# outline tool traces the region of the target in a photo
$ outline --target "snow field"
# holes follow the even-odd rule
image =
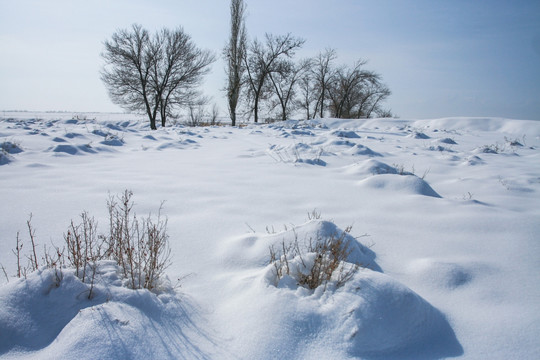
[[[227,127],[191,128],[176,126],[150,132],[146,123],[126,115],[93,114],[79,120],[60,114],[41,114],[38,120],[16,112],[0,122],[0,143],[5,144],[0,164],[0,260],[10,275],[15,273],[13,250],[17,231],[25,238],[25,222],[31,212],[39,245],[61,242],[69,222],[85,209],[106,225],[106,195],[132,189],[137,215],[155,213],[163,199],[174,260],[167,273],[172,283],[185,276],[180,289],[156,294],[119,287],[114,264],[104,262],[96,299],[80,298],[86,287],[67,270],[58,289],[50,272],[42,269],[24,281],[12,279],[0,288],[0,333],[11,334],[0,339],[1,358],[143,358],[298,358],[433,359],[449,357],[484,359],[532,358],[538,353],[540,281],[536,275],[539,264],[540,123],[531,121],[468,118],[425,120],[374,119],[357,121],[330,119],[233,128]],[[351,226],[357,246],[352,255],[368,265],[342,288],[307,290],[290,281],[275,285],[268,261],[268,247],[297,235],[303,239]],[[325,220],[307,220],[307,212],[318,209]]]

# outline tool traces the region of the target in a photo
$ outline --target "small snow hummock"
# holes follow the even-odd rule
[[[189,300],[180,298],[175,292],[167,278],[152,292],[146,289],[133,290],[122,285],[121,271],[114,261],[99,261],[93,289],[77,277],[74,269],[61,269],[43,268],[0,287],[0,355],[8,354],[18,358],[67,358],[87,359],[184,358],[194,346],[188,339],[198,336],[195,329],[189,325]]]

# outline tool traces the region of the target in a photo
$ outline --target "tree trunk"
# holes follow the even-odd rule
[[[320,118],[323,118],[324,116],[324,104],[325,96],[325,91],[324,86],[321,91],[320,108]]]
[[[238,102],[238,93],[234,93],[229,95],[228,103],[229,107],[229,113],[231,120],[231,124],[233,127],[236,126],[236,119],[237,117],[236,110]]]
[[[147,110],[147,114],[149,118],[150,122],[150,126],[152,130],[156,130],[155,115],[153,116],[152,112],[148,103],[149,102],[145,100],[146,108]]]
[[[259,103],[258,95],[255,96],[254,109],[254,123],[258,123],[258,101]]]

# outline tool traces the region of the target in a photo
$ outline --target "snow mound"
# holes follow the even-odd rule
[[[299,159],[296,161],[294,162],[298,163],[302,163],[310,165],[326,166],[328,164],[323,160],[322,160],[319,158],[313,158],[309,159]]]
[[[228,278],[233,287],[231,291],[234,295],[224,306],[229,314],[241,310],[247,318],[268,318],[267,336],[280,343],[278,358],[326,358],[327,351],[343,354],[337,357],[390,358],[396,353],[401,358],[410,353],[415,358],[435,358],[462,354],[463,350],[444,315],[412,290],[388,276],[367,268],[360,268],[342,287],[323,286],[310,290],[296,284],[291,277],[284,277],[277,287],[274,281],[273,265],[268,263],[268,247],[279,246],[283,242],[286,246],[295,240],[312,239],[343,233],[333,222],[313,220],[305,224],[280,233],[262,235],[250,234],[227,242],[224,253],[229,269],[237,268],[236,272],[227,273]],[[355,240],[352,236],[347,235],[350,244],[356,244],[348,261],[370,261],[372,269],[380,270],[374,261],[375,253]],[[264,343],[245,351],[253,358],[273,358],[264,353]],[[257,303],[247,300],[252,298],[261,299]],[[274,323],[279,324],[279,328],[272,327]],[[254,324],[246,324],[248,329]]]
[[[156,149],[161,151],[169,149],[181,149],[196,148],[199,146],[197,142],[197,141],[190,139],[186,139],[184,140],[176,141],[164,142],[157,146]]]
[[[312,131],[305,129],[295,129],[291,131],[291,134],[297,136],[315,136],[315,135]]]
[[[477,148],[472,152],[475,154],[499,154],[503,149],[497,144],[491,144],[489,145],[485,145]]]
[[[77,132],[69,132],[64,135],[64,136],[70,139],[79,138],[86,139],[88,138],[84,135]]]
[[[0,166],[3,165],[5,165],[13,161],[13,157],[10,155],[6,153],[0,152]]]
[[[333,139],[325,142],[325,146],[336,147],[345,147],[350,148],[355,146],[355,143],[348,140],[338,139]]]
[[[86,153],[96,153],[96,150],[94,149],[89,145],[88,144],[84,145],[62,144],[50,148],[50,150],[48,150],[58,154],[81,155],[85,154]]]
[[[0,152],[3,152],[9,154],[17,154],[22,152],[23,151],[19,144],[11,142],[12,141],[6,141],[1,144],[0,145]]]
[[[89,285],[81,282],[72,271],[64,269],[59,281],[53,269],[42,269],[28,275],[28,279],[20,279],[0,287],[0,334],[0,354],[18,355],[22,358],[56,359],[61,358],[94,359],[160,358],[165,359],[183,358],[191,356],[195,358],[205,357],[194,341],[198,331],[190,320],[189,303],[178,299],[170,287],[158,295],[145,290],[133,290],[122,287],[117,266],[111,261],[100,262],[93,298],[88,299]]]
[[[299,244],[302,245],[311,241],[320,241],[334,236],[338,237],[343,234],[343,230],[339,228],[332,222],[324,220],[312,220],[304,224],[281,232],[264,234],[247,234],[241,237],[229,240],[222,251],[224,257],[228,263],[236,266],[249,267],[265,267],[269,262],[269,248],[273,246],[279,249],[283,243],[287,246],[298,240]],[[349,246],[350,253],[348,259],[352,263],[359,263],[372,269],[377,270],[381,270],[375,261],[375,253],[370,249],[362,244],[349,234],[345,234],[344,240]],[[274,229],[268,229],[270,233]]]
[[[293,137],[293,138],[298,137],[311,137],[316,135],[308,128],[296,126],[270,126],[269,127],[274,129],[274,130],[278,131],[278,137],[286,138]],[[253,131],[251,133],[256,134],[260,134],[263,132],[257,131]]]
[[[334,291],[316,291],[312,294],[301,288],[295,290],[271,287],[262,288],[270,302],[262,303],[262,311],[271,311],[281,324],[281,331],[274,335],[281,340],[281,351],[290,355],[296,352],[294,358],[326,358],[323,354],[333,346],[339,348],[333,350],[334,357],[337,350],[343,354],[335,358],[396,359],[434,359],[461,355],[463,349],[450,325],[444,315],[415,292],[399,282],[384,274],[366,269],[362,269],[342,287]],[[248,311],[253,311],[249,305],[244,307]]]
[[[413,261],[408,267],[408,271],[426,283],[438,288],[447,289],[452,290],[470,283],[477,274],[485,270],[485,267],[478,264],[462,264],[457,262],[438,260],[430,258],[424,258]]]
[[[323,148],[300,142],[286,146],[273,144],[267,149],[266,153],[277,162],[290,163],[295,163],[293,164],[302,163],[312,165],[326,166],[326,162],[320,157],[328,154]]]
[[[331,134],[342,138],[360,138],[360,137],[355,131],[339,130],[334,130],[336,131],[332,131]]]
[[[368,188],[395,191],[432,197],[441,198],[441,196],[436,192],[431,187],[427,182],[414,175],[380,174],[382,175],[376,175],[360,181],[360,186]]]
[[[454,151],[448,148],[441,145],[432,145],[428,147],[427,146],[427,150],[431,151],[446,152],[454,152]]]
[[[348,153],[352,155],[360,155],[372,157],[382,157],[382,154],[376,152],[370,149],[370,148],[360,144],[356,144],[350,149],[346,151]]]
[[[345,172],[349,174],[367,176],[381,174],[397,174],[398,172],[396,168],[385,163],[377,160],[369,159],[362,162],[350,165],[345,168]]]
[[[109,136],[109,132],[110,131],[99,128],[97,128],[92,131],[92,134],[105,138]]]
[[[14,160],[13,154],[17,154],[22,152],[23,151],[19,144],[11,141],[3,141],[0,145],[0,166],[8,164]]]
[[[443,139],[439,139],[433,140],[436,142],[445,144],[450,145],[457,145],[457,142],[451,138],[441,138]]]
[[[426,358],[442,356],[456,356],[464,352],[448,322],[442,313],[409,288],[386,275],[372,271],[366,270],[360,272],[328,301],[325,305],[329,306],[323,312],[331,316],[331,327],[335,329],[333,335],[341,337],[345,340],[347,351],[350,355],[364,357],[383,357],[388,358],[399,352],[399,357],[403,358],[405,354],[414,354],[415,358]]]
[[[468,157],[465,162],[462,163],[463,165],[472,166],[480,165],[485,164],[484,160],[483,160],[479,157],[475,155],[472,155]]]
[[[379,157],[383,155],[374,151],[368,147],[351,141],[346,139],[333,139],[323,142],[322,144],[325,149],[330,149],[335,152],[340,153],[351,155],[360,155],[372,157]],[[341,149],[346,148],[343,150]]]
[[[430,139],[430,137],[424,133],[422,132],[418,132],[416,131],[406,136],[409,138],[418,139]]]
[[[119,131],[124,131],[129,128],[133,127],[138,124],[136,122],[128,121],[121,121],[117,123],[109,123],[105,124],[105,126],[112,130]]]
[[[117,137],[111,136],[107,137],[102,141],[100,143],[104,145],[111,146],[122,146],[124,145],[124,141],[121,139]]]

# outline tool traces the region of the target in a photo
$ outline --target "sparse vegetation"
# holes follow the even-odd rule
[[[97,223],[94,218],[90,216],[86,211],[80,214],[81,219],[81,223],[76,226],[72,220],[67,232],[64,236],[65,244],[67,248],[67,254],[68,264],[75,269],[75,274],[84,282],[88,282],[90,285],[89,299],[91,297],[97,266],[97,262],[105,257],[102,251],[104,243],[104,236],[97,235]],[[64,256],[58,255],[59,258]]]
[[[409,172],[405,170],[405,166],[404,164],[400,164],[394,163],[392,166],[394,167],[397,173],[398,174],[402,176],[407,175],[415,175],[411,172]]]
[[[350,263],[348,259],[351,252],[350,246],[347,236],[351,232],[351,227],[347,227],[341,234],[333,234],[328,237],[319,236],[315,239],[311,238],[301,245],[295,232],[295,240],[289,244],[282,240],[280,248],[270,247],[269,252],[270,263],[274,268],[274,273],[276,280],[276,284],[287,275],[296,281],[298,285],[310,289],[315,289],[323,285],[325,290],[330,281],[334,282],[336,287],[340,287],[353,277],[360,267],[360,264]],[[320,214],[313,212],[310,216],[320,216]]]
[[[500,175],[499,178],[499,182],[502,186],[508,190],[511,190],[511,188],[508,180],[503,179]]]
[[[110,231],[106,242],[108,247],[107,254],[120,265],[125,277],[128,281],[128,286],[134,289],[143,288],[152,289],[157,286],[160,278],[170,262],[170,249],[168,244],[167,225],[167,220],[162,219],[161,214],[163,203],[159,209],[155,223],[150,216],[140,222],[132,211],[133,204],[131,200],[132,192],[127,190],[119,197],[110,197],[108,203],[110,226]]]
[[[310,221],[313,220],[317,220],[321,219],[321,212],[316,209],[314,209],[310,212],[308,212],[307,216]]]
[[[473,196],[474,194],[470,192],[467,192],[467,193],[463,195],[463,200],[464,200],[468,201],[473,199]]]
[[[505,136],[502,144],[498,142],[491,144],[484,145],[479,148],[479,151],[483,153],[494,154],[498,154],[506,152],[508,153],[511,152],[515,154],[517,150],[525,147],[526,141],[526,134],[521,139],[517,138],[510,138]]]
[[[0,165],[4,165],[9,163],[13,160],[12,154],[17,154],[23,151],[20,145],[20,143],[12,141],[5,141],[2,143],[0,143]]]
[[[481,152],[484,153],[497,154],[504,151],[504,146],[497,143],[495,144],[491,144],[485,145],[480,148]]]
[[[158,286],[166,268],[170,263],[170,250],[168,242],[167,221],[161,214],[163,204],[159,208],[157,219],[153,220],[151,215],[140,222],[133,211],[132,192],[126,189],[121,196],[110,196],[108,201],[109,219],[109,231],[107,235],[98,233],[98,225],[96,220],[85,211],[80,214],[81,221],[78,225],[72,220],[64,237],[64,249],[54,246],[52,254],[45,246],[41,264],[38,261],[35,231],[31,224],[32,215],[27,222],[28,233],[30,238],[30,247],[27,266],[22,264],[22,256],[23,242],[18,231],[16,238],[16,247],[13,251],[17,261],[17,277],[26,277],[28,272],[32,272],[44,267],[54,269],[58,285],[62,279],[62,269],[67,266],[73,268],[77,277],[83,282],[90,285],[88,298],[92,298],[94,284],[99,260],[114,260],[120,267],[126,286],[133,289],[139,289],[144,288],[152,290]]]
[[[20,143],[12,140],[13,141],[5,141],[1,144],[0,145],[0,149],[2,153],[7,154],[15,154],[19,153],[23,151]]]
[[[525,139],[526,137],[524,134],[521,141],[518,138],[512,139],[505,136],[504,138],[506,143],[508,143],[512,148],[519,147],[523,147],[525,143]]]
[[[412,165],[411,170],[410,172],[406,170],[405,165],[403,164],[399,164],[395,163],[392,165],[396,172],[396,174],[403,176],[410,176],[408,175],[417,176],[414,170],[416,170],[414,165]],[[420,178],[423,180],[426,178],[429,173],[431,169],[429,168],[424,171],[424,172]],[[377,174],[385,174],[389,173],[389,169],[383,169],[385,168],[378,170]]]
[[[291,147],[280,146],[276,145],[272,145],[267,153],[271,157],[277,162],[288,163],[304,163],[312,165],[318,165],[323,166],[327,163],[323,160],[321,158],[324,153],[323,147],[319,147],[314,153],[313,149],[311,152],[313,156],[312,158],[305,158],[300,154],[300,150],[306,151],[310,148],[301,143],[299,144],[295,144]]]
[[[3,265],[4,264],[0,264],[0,266],[2,269],[4,275],[7,281],[8,283],[9,281],[9,277],[5,268]]]

